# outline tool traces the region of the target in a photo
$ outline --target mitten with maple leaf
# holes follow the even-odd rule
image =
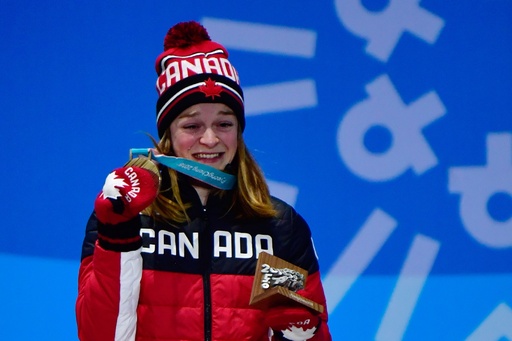
[[[115,169],[107,177],[102,190],[96,198],[94,206],[96,216],[99,222],[98,227],[98,242],[103,248],[116,251],[129,251],[137,248],[141,245],[139,213],[150,205],[158,195],[159,181],[158,169],[154,163],[148,159],[137,158],[130,161],[123,167]]]
[[[324,341],[321,336],[316,334],[318,328],[321,323],[319,315],[304,307],[300,306],[280,306],[278,307],[270,308],[265,315],[265,322],[272,330],[274,334],[271,340],[290,340],[294,341],[315,340],[320,340]]]

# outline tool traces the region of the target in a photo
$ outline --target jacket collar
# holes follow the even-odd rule
[[[213,217],[234,216],[234,212],[231,208],[233,201],[234,190],[221,190],[213,188],[208,197],[207,204],[203,206],[199,197],[191,182],[197,180],[194,180],[188,176],[178,172],[178,184],[182,201],[185,203],[190,203],[191,207],[187,209],[187,213],[192,220],[196,218],[204,217],[206,211],[209,217]],[[162,166],[161,172],[162,180],[162,189],[170,189],[170,178],[166,167]],[[165,190],[164,195],[170,199],[172,199],[172,192],[169,190]]]

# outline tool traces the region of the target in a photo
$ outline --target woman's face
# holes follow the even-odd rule
[[[209,165],[222,171],[233,159],[237,150],[238,132],[238,122],[232,110],[226,105],[219,103],[201,103],[192,106],[183,111],[172,123],[170,127],[170,133],[172,145],[176,156],[194,160]]]

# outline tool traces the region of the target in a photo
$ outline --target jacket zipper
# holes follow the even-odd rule
[[[205,341],[211,341],[212,325],[211,299],[210,290],[210,284],[209,273],[205,273],[203,276],[204,290],[204,311],[205,337]]]
[[[211,257],[212,253],[211,246],[212,241],[210,237],[210,231],[206,207],[207,206],[203,206],[204,219],[205,223],[205,235],[208,236],[204,245],[206,244],[204,257],[203,262],[204,266],[203,281],[204,303],[204,325],[205,341],[212,341],[212,317],[211,294],[210,272],[211,262]]]

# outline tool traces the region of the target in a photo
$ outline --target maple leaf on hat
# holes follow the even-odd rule
[[[210,97],[211,95],[212,100],[216,97],[214,96],[219,96],[220,98],[220,94],[223,90],[224,89],[215,82],[215,81],[210,78],[207,78],[209,79],[205,81],[205,85],[199,86],[199,90],[204,93],[206,97]]]

